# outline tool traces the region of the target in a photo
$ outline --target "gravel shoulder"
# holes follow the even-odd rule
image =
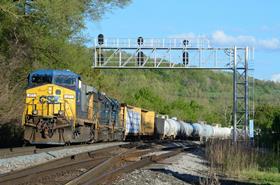
[[[181,153],[177,155],[164,160],[159,163],[153,164],[141,169],[136,170],[131,173],[119,178],[119,179],[114,182],[115,185],[129,185],[133,184],[138,185],[151,185],[149,184],[158,185],[166,185],[170,184],[179,185],[186,185],[198,183],[201,177],[206,177],[209,170],[207,165],[207,161],[205,161],[203,155],[205,154],[201,148],[197,148],[192,150]]]
[[[237,184],[238,185],[253,185],[253,183],[242,182],[218,177],[214,173],[207,164],[208,164],[204,157],[205,153],[203,148],[197,148],[192,150],[184,152],[155,164],[150,165],[144,168],[136,170],[119,178],[112,184],[116,185],[170,185],[168,184],[177,185],[221,185],[219,184],[233,185]]]

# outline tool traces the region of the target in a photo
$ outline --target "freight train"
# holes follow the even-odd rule
[[[116,99],[108,96],[92,87],[83,83],[79,75],[68,70],[38,70],[31,72],[28,76],[28,86],[26,92],[25,106],[22,118],[22,123],[24,127],[24,139],[32,144],[46,144],[63,145],[73,143],[96,142],[103,141],[124,140],[144,138],[145,139],[177,139],[175,138],[185,139],[190,137],[195,138],[207,138],[214,137],[227,138],[231,136],[232,129],[226,128],[213,127],[209,125],[196,123],[192,124],[177,120],[176,118],[170,118],[167,116],[159,115],[152,111],[122,103]]]

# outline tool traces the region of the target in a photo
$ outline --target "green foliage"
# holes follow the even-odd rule
[[[28,73],[33,70],[40,68],[63,69],[69,69],[84,74],[88,77],[94,77],[95,73],[90,73],[91,51],[83,45],[87,41],[81,31],[85,28],[85,20],[98,20],[106,12],[118,7],[122,8],[130,2],[130,0],[83,0],[79,1],[75,0],[38,0],[34,1],[30,0],[18,0],[14,1],[6,0],[2,0],[0,4],[0,70],[6,72],[0,74],[0,89],[1,93],[0,100],[1,105],[0,120],[2,122],[15,118],[19,121],[23,108],[24,87],[26,86],[26,78]]]
[[[256,126],[261,129],[266,130],[272,129],[274,131],[278,133],[280,133],[280,128],[279,130],[280,124],[280,106],[278,105],[260,104],[262,105],[257,106],[256,111],[256,116],[255,114],[256,122]]]

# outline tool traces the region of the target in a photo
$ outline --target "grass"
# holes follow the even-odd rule
[[[234,143],[230,140],[219,140],[216,139],[207,141],[206,146],[206,155],[210,164],[211,169],[213,169],[219,174],[241,179],[245,179],[249,181],[265,184],[280,184],[280,157],[279,152],[276,152],[268,148],[252,147],[249,142],[241,141]]]
[[[278,172],[260,171],[257,169],[251,169],[249,170],[245,170],[241,172],[241,177],[250,180],[248,181],[264,184],[279,185],[280,183],[280,173]]]

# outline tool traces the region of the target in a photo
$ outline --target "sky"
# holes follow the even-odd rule
[[[186,37],[195,39],[199,36],[203,36],[210,40],[212,46],[220,46],[231,47],[235,45],[240,47],[247,46],[255,48],[253,65],[254,67],[253,77],[264,80],[271,80],[280,82],[280,0],[235,0],[233,1],[223,0],[133,0],[130,4],[122,9],[115,9],[105,14],[101,20],[97,22],[87,21],[87,28],[86,33],[90,39],[96,38],[98,34],[102,33],[105,37],[122,38],[136,38],[140,36],[148,38],[157,38]]]

